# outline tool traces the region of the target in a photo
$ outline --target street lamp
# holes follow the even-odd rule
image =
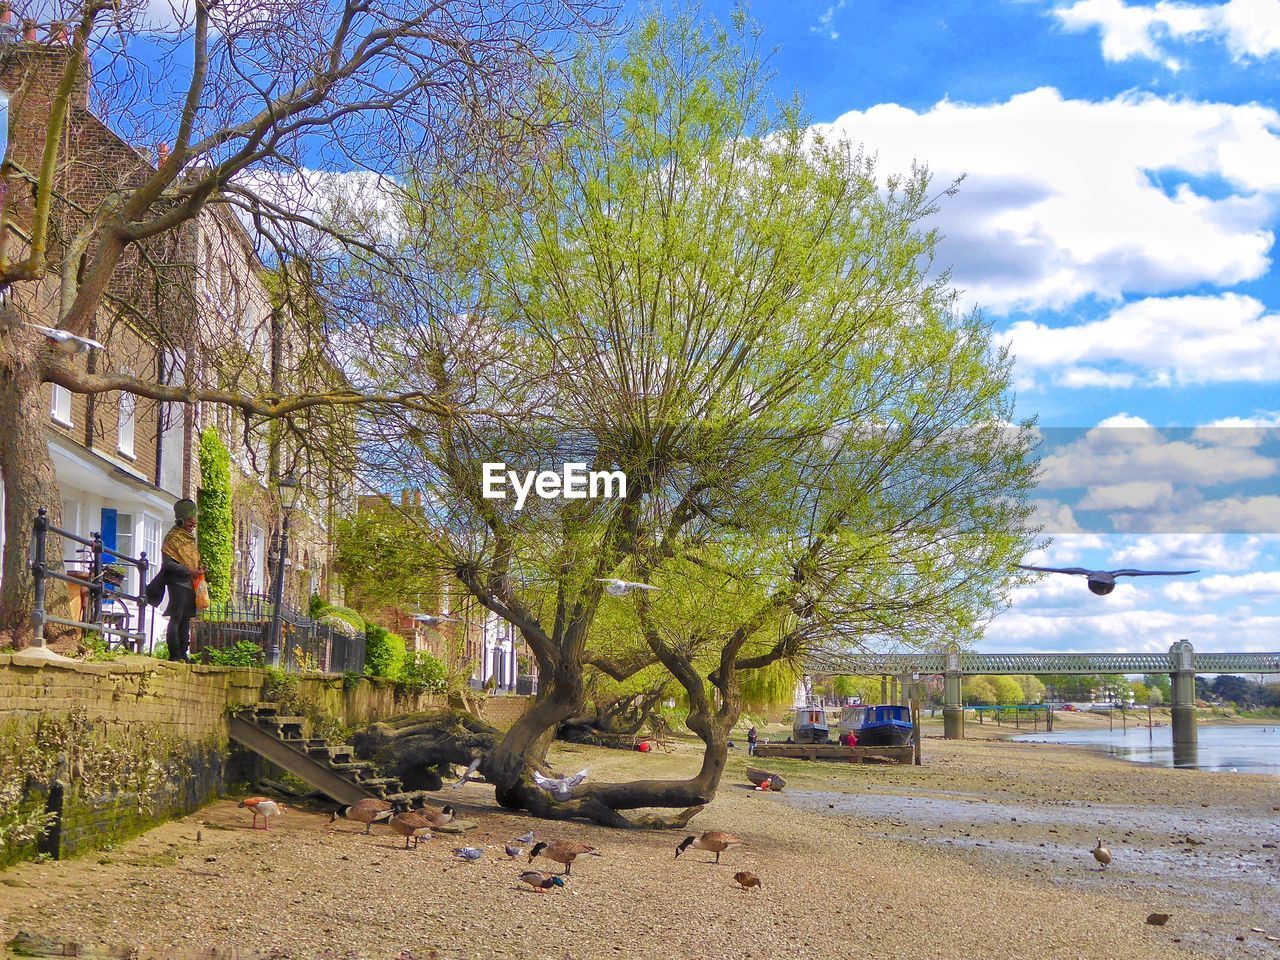
[[[273,615],[269,661],[272,667],[280,667],[281,657],[282,610],[290,515],[296,505],[300,491],[299,483],[290,473],[277,482],[277,494],[283,513],[281,532],[275,563],[275,580],[273,586]]]

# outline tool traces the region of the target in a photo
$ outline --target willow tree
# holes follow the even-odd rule
[[[742,712],[741,674],[802,657],[816,644],[913,643],[974,630],[999,602],[1002,572],[1025,546],[1026,431],[1008,427],[1008,360],[992,353],[982,318],[958,313],[946,282],[929,273],[937,237],[920,226],[934,207],[925,171],[879,180],[870,160],[849,145],[813,138],[794,105],[774,105],[745,20],[727,29],[682,18],[645,21],[616,53],[604,52],[584,63],[578,81],[601,110],[529,175],[507,217],[476,216],[497,206],[460,197],[462,270],[431,276],[431,298],[395,290],[402,331],[364,352],[389,389],[428,391],[466,414],[445,418],[404,413],[369,424],[368,453],[390,476],[408,473],[422,484],[430,548],[451,577],[492,614],[514,625],[539,663],[538,701],[481,760],[501,804],[556,818],[582,816],[620,826],[637,807],[697,807],[713,797],[724,767],[727,733]],[[706,742],[702,767],[686,781],[582,784],[561,801],[533,783],[558,724],[581,714],[593,669],[622,682],[657,665],[672,675],[690,705],[689,726]],[[499,461],[520,472],[577,462],[626,474],[626,496],[608,499],[487,498],[482,464]],[[601,579],[646,580],[659,590],[606,595]]]

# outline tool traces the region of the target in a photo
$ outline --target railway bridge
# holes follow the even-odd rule
[[[1195,678],[1197,674],[1280,674],[1280,653],[1197,653],[1189,640],[1178,640],[1167,653],[1045,653],[988,654],[959,651],[888,654],[849,653],[843,654],[828,653],[811,657],[806,666],[810,672],[883,676],[889,702],[898,699],[912,682],[925,674],[944,677],[944,736],[949,739],[962,739],[964,735],[962,680],[967,675],[1106,674],[1167,674],[1171,677],[1174,756],[1194,751],[1196,742],[1195,703]]]

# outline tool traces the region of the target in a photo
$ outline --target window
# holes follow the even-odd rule
[[[118,418],[118,452],[131,459],[135,458],[135,448],[134,444],[136,424],[136,412],[137,400],[136,395],[126,392],[121,392],[119,397]],[[132,374],[127,369],[125,374]]]
[[[161,559],[161,522],[147,515],[143,520],[142,531],[142,549],[146,554],[148,561],[148,577],[153,576],[158,569]]]
[[[52,384],[52,397],[51,414],[54,420],[66,426],[72,426],[71,413],[71,394],[67,389],[57,384]]]
[[[249,569],[247,578],[248,592],[261,595],[264,591],[264,574],[265,530],[257,525],[250,525],[249,531],[248,552]]]
[[[117,511],[114,549],[123,556],[135,557],[135,520],[134,515]],[[138,589],[136,568],[132,564],[120,562],[127,572],[124,588],[126,592],[137,594]]]

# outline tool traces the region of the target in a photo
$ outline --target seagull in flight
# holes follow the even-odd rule
[[[1116,585],[1116,578],[1124,576],[1177,576],[1198,573],[1199,570],[1165,571],[1148,571],[1133,569],[1123,569],[1108,571],[1092,571],[1081,567],[1057,568],[1018,564],[1018,568],[1030,571],[1084,576],[1088,577],[1088,589],[1096,595],[1103,596],[1111,593]]]
[[[599,582],[606,583],[605,592],[612,596],[622,596],[635,589],[651,591],[658,590],[655,586],[637,582],[632,582],[614,578],[594,578]]]
[[[537,785],[548,792],[558,801],[563,802],[570,798],[572,790],[586,779],[588,771],[585,769],[572,776],[564,776],[557,778],[549,778],[535,771],[533,775],[534,780]]]
[[[103,344],[93,339],[76,335],[66,330],[28,322],[27,325],[41,331],[56,347],[62,353],[73,356],[92,349],[101,350],[105,349]]]
[[[429,627],[433,627],[448,622],[452,623],[461,622],[460,618],[445,615],[417,614],[412,619]]]

